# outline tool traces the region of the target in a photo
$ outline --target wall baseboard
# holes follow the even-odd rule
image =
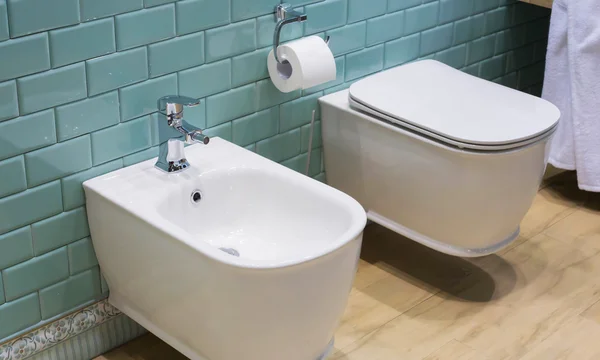
[[[113,306],[109,304],[107,300],[102,300],[44,326],[36,329],[4,344],[0,345],[0,360],[21,360],[25,359],[46,360],[88,360],[119,346],[147,332],[144,328],[126,316]]]

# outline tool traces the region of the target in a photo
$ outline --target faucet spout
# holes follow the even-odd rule
[[[190,124],[182,118],[179,125],[173,127],[178,131],[185,136],[185,142],[188,144],[198,143],[209,144],[210,138],[202,133],[202,130]]]

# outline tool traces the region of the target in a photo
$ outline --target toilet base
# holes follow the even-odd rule
[[[403,226],[373,211],[369,210],[366,215],[368,219],[404,236],[435,250],[446,254],[461,257],[480,257],[489,255],[497,252],[511,243],[518,237],[520,230],[520,226],[507,238],[491,246],[484,248],[466,248],[454,246],[432,239],[417,232]]]
[[[193,350],[173,337],[164,332],[131,306],[127,306],[127,301],[121,297],[118,293],[111,291],[109,297],[108,302],[146,329],[187,357],[192,360],[211,360],[199,355]],[[324,360],[332,353],[334,342],[334,338],[332,338],[328,344],[324,352],[316,360]]]

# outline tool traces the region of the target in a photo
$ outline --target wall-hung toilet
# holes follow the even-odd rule
[[[521,221],[531,205],[544,173],[547,159],[549,140],[554,132],[560,116],[559,110],[547,101],[458,71],[437,61],[425,60],[387,70],[358,81],[348,89],[320,98],[325,166],[328,183],[357,199],[367,211],[369,219],[436,250],[452,255],[468,257],[482,256],[496,252],[517,238]]]

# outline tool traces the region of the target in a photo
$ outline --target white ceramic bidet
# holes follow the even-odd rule
[[[328,186],[306,177],[219,138],[214,138],[208,146],[196,145],[186,148],[186,156],[194,166],[178,174],[167,174],[154,167],[154,159],[84,182],[88,215],[94,245],[102,270],[110,289],[109,301],[139,323],[190,358],[201,360],[319,360],[331,348],[334,331],[344,310],[356,269],[366,218],[363,208],[352,198]]]

